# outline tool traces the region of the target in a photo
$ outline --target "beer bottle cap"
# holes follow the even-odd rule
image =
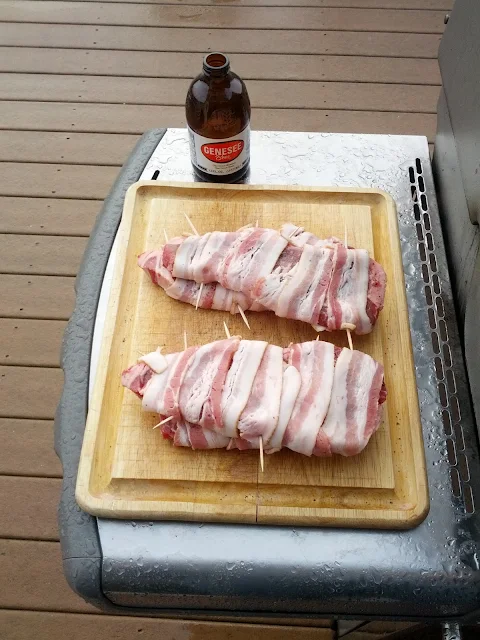
[[[203,68],[204,72],[210,75],[222,76],[227,74],[229,70],[230,66],[230,62],[228,57],[224,54],[219,52],[213,52],[208,54],[204,57],[203,64]]]

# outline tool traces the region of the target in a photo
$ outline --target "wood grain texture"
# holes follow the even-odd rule
[[[24,418],[50,420],[54,418],[56,406],[58,402],[63,385],[63,372],[57,368],[24,367],[14,366],[0,366],[0,417]],[[28,389],[28,402],[19,402],[18,391],[22,388]]]
[[[70,277],[40,276],[35,276],[0,274],[0,317],[13,318],[26,318],[60,320],[65,320],[69,318],[74,306],[74,278]]]
[[[284,31],[228,29],[190,29],[187,24],[181,28],[87,25],[74,25],[62,24],[61,28],[53,24],[11,23],[0,23],[0,45],[22,47],[86,48],[90,49],[194,52],[201,58],[205,51],[225,50],[231,53],[290,54],[303,54],[429,58],[436,59],[440,40],[440,34],[393,33],[346,31],[331,31],[313,32],[301,30]]]
[[[85,434],[77,484],[77,501],[86,510],[103,516],[322,525],[412,527],[426,514],[428,502],[415,377],[408,331],[400,331],[408,322],[396,214],[393,203],[382,193],[374,191],[281,187],[251,187],[142,183],[129,188],[120,231],[119,249],[95,386]],[[151,428],[159,419],[143,412],[137,397],[121,388],[118,377],[121,371],[137,359],[139,352],[148,352],[161,345],[171,352],[183,349],[183,328],[187,329],[191,344],[204,344],[222,336],[222,314],[200,309],[193,314],[191,307],[167,298],[137,267],[136,255],[163,243],[163,227],[173,236],[185,230],[184,212],[190,215],[201,232],[215,228],[234,230],[258,217],[261,226],[276,228],[286,219],[305,227],[320,237],[342,236],[346,223],[351,244],[365,248],[385,267],[389,284],[385,304],[374,331],[367,336],[355,336],[356,347],[384,363],[388,398],[383,424],[362,455],[352,458],[309,459],[286,450],[266,458],[265,474],[258,474],[258,452],[198,451],[174,447]],[[311,327],[267,314],[249,314],[256,338],[282,345],[314,338]],[[227,318],[232,334],[244,333],[245,328],[237,317]],[[345,334],[322,334],[322,338],[345,346]]]
[[[53,422],[49,420],[36,420],[5,418],[0,418],[0,440],[2,444],[0,448],[0,475],[25,476],[61,477],[62,471],[60,462],[53,449]]]
[[[44,320],[31,320],[0,318],[0,364],[6,365],[29,366],[39,366],[54,367],[59,366],[61,343],[66,324],[62,321]]]
[[[97,215],[101,207],[101,201],[91,201],[47,198],[0,197],[0,233],[47,235],[59,235],[87,237],[90,233]],[[27,136],[31,140],[32,135]]]
[[[257,2],[254,0],[228,0],[228,6],[249,7],[279,7],[284,6],[293,7],[340,8],[356,8],[363,9],[367,8],[394,9],[448,10],[452,8],[453,4],[453,0],[423,0],[420,4],[418,0],[260,0]],[[183,0],[135,0],[135,4],[146,4],[177,5],[182,6],[186,4]],[[189,0],[187,4],[192,5],[218,6],[222,3],[217,0]],[[133,0],[103,0],[103,2],[113,2],[120,3],[125,2],[132,3]],[[82,0],[90,2],[97,2],[100,0]]]
[[[0,131],[0,161],[35,163],[84,164],[115,166],[121,166],[129,156],[138,139],[137,135],[103,134],[80,134],[68,132],[34,132],[27,136],[23,131],[5,131]],[[52,116],[55,117],[55,109],[52,109]]]
[[[24,174],[26,165],[22,163],[5,162],[0,164],[0,182],[2,186],[2,195],[9,196],[51,197],[100,200],[106,197],[119,171],[118,167],[109,167],[103,166],[40,164],[30,167],[28,180],[25,180]]]
[[[49,478],[24,478],[0,476],[0,511],[3,515],[0,521],[0,538],[32,539],[43,540],[58,540],[57,507],[61,492],[61,480]]]
[[[288,80],[385,83],[423,85],[441,85],[441,80],[437,61],[432,59],[337,56],[299,55],[283,55],[231,54],[230,58],[233,69],[245,80]],[[0,60],[0,72],[52,74],[61,74],[146,77],[193,78],[201,68],[201,57],[197,53],[129,51],[104,51],[84,49],[63,50],[60,57],[56,48],[30,48],[4,47]]]
[[[248,83],[248,92],[254,106],[267,108],[306,109],[347,109],[371,111],[394,111],[422,113],[435,113],[439,90],[437,86],[395,85],[387,84],[290,81],[263,81],[253,80]],[[48,75],[40,74],[0,74],[0,100],[30,100],[32,96],[41,101],[51,101],[141,104],[183,106],[189,83],[188,79],[160,78],[133,78],[111,77],[96,76]]]
[[[282,7],[176,6],[169,5],[121,4],[121,11],[112,3],[93,3],[31,0],[13,3],[6,0],[1,0],[0,9],[3,22],[35,22],[81,24],[177,27],[190,27],[242,29],[288,29],[359,31],[380,31],[414,33],[443,33],[445,11],[433,11],[373,9]]]
[[[8,576],[8,580],[0,591],[0,608],[25,610],[32,609],[40,611],[60,611],[86,613],[98,613],[96,608],[86,603],[70,589],[63,574],[60,545],[58,542],[27,541],[0,539],[0,576]]]
[[[12,274],[25,274],[71,276],[75,276],[82,258],[87,243],[86,238],[61,236],[31,235],[0,234],[0,253],[3,257],[0,267],[0,272]]]
[[[0,129],[67,131],[129,133],[141,134],[146,130],[160,126],[171,127],[185,127],[185,113],[183,107],[159,107],[148,105],[127,105],[35,102],[19,102],[5,101],[0,103]],[[252,127],[263,130],[316,131],[347,133],[372,133],[426,135],[431,142],[435,137],[436,116],[432,114],[328,110],[306,110],[298,111],[286,109],[264,109],[256,108],[253,113]],[[70,147],[66,147],[62,155],[68,154]]]
[[[138,617],[96,615],[62,614],[50,612],[0,611],[0,626],[11,640],[31,640],[31,630],[35,629],[35,640],[49,640],[66,637],[70,640],[85,640],[91,638],[115,640],[131,640],[136,637],[146,640],[214,640],[246,640],[250,638],[257,640],[333,640],[333,631],[329,629],[315,628],[304,626],[293,626],[286,618],[284,625],[239,623],[233,622],[208,622]]]

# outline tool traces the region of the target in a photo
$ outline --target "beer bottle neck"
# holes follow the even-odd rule
[[[230,63],[228,58],[225,54],[217,52],[213,52],[205,56],[203,63],[203,70],[206,75],[213,77],[224,77],[228,74],[230,67]]]

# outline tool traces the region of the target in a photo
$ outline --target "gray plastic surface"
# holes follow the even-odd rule
[[[99,295],[108,258],[122,214],[125,192],[131,184],[138,180],[148,160],[165,133],[166,129],[156,129],[143,134],[119,174],[96,220],[75,284],[76,298],[75,309],[65,331],[63,341],[61,363],[64,373],[64,383],[62,395],[55,415],[55,450],[62,463],[64,474],[62,493],[58,515],[60,536],[65,575],[72,589],[89,602],[106,610],[127,613],[132,613],[124,607],[115,606],[103,595],[101,585],[101,571],[102,555],[96,519],[80,509],[75,501],[75,485],[86,420],[91,345]]]
[[[478,224],[480,217],[480,181],[479,177],[480,139],[480,85],[478,78],[480,63],[479,31],[480,27],[480,3],[476,0],[462,0],[455,4],[440,44],[439,53],[439,63],[445,95],[457,148],[459,164],[471,221]]]

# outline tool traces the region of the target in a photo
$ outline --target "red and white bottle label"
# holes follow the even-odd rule
[[[223,176],[232,174],[240,170],[248,163],[250,150],[250,128],[248,125],[244,130],[237,135],[226,139],[214,139],[206,138],[196,133],[189,127],[191,157],[193,165],[202,171],[209,174],[217,176]]]

